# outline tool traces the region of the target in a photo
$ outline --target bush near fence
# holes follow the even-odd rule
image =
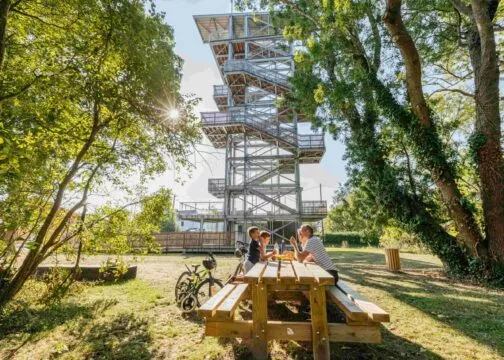
[[[343,241],[348,241],[349,246],[353,247],[378,246],[378,239],[372,236],[366,236],[359,232],[338,232],[336,233],[326,233],[325,235],[324,244],[332,246],[341,246]]]

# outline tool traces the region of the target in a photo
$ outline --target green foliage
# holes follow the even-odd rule
[[[363,236],[361,233],[348,231],[349,232],[329,232],[325,234],[324,243],[326,245],[332,245],[341,246],[343,241],[348,242],[349,246],[353,247],[372,246],[378,245],[374,239]]]
[[[172,192],[167,189],[162,188],[155,193],[142,197],[138,202],[139,210],[133,211],[128,209],[111,207],[110,205],[104,205],[87,217],[90,223],[94,224],[81,239],[84,245],[83,250],[86,253],[101,253],[122,255],[134,251],[136,247],[146,247],[147,251],[156,248],[154,233],[160,232],[163,226],[173,215]]]
[[[344,190],[338,191],[334,197],[334,204],[331,208],[325,221],[325,225],[329,232],[353,232],[358,234],[364,240],[361,242],[371,245],[378,245],[377,240],[382,228],[383,223],[387,221],[387,216],[380,208],[376,202],[375,196],[364,187],[354,189],[350,194]]]
[[[174,52],[173,30],[153,7],[147,12],[150,1],[107,0],[50,1],[15,2],[15,11],[9,12],[6,43],[7,56],[0,71],[0,191],[0,239],[8,230],[18,230],[32,240],[30,251],[18,268],[14,265],[19,254],[0,253],[0,265],[15,269],[20,276],[0,292],[0,303],[11,297],[40,261],[55,251],[59,251],[79,235],[91,236],[94,225],[109,242],[108,247],[120,253],[128,242],[123,230],[130,221],[143,238],[154,229],[159,229],[165,219],[166,197],[148,200],[141,212],[132,219],[128,211],[115,211],[124,204],[107,205],[95,211],[88,206],[90,196],[115,192],[129,193],[133,198],[138,194],[129,180],[135,175],[142,182],[168,169],[169,162],[175,171],[190,170],[192,166],[189,160],[193,144],[201,138],[194,109],[199,100],[180,93],[182,61]],[[170,119],[166,112],[177,107],[181,116],[176,120]],[[109,219],[106,226],[94,220],[101,215]]]
[[[397,223],[393,220],[391,220],[388,225],[387,225],[382,229],[382,233],[379,238],[379,243],[381,247],[388,248],[398,248],[404,251],[408,251],[418,253],[424,253],[428,251],[422,244],[416,236],[409,233],[400,228]]]

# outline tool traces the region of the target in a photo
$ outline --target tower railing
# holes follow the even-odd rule
[[[213,86],[214,90],[213,95],[215,97],[221,97],[228,96],[228,86],[226,85],[215,85]]]
[[[295,147],[298,147],[302,149],[324,149],[325,147],[324,136],[317,134],[313,135],[309,134],[296,136],[295,132],[291,129],[263,120],[257,120],[253,115],[240,111],[234,111],[232,112],[202,112],[201,117],[203,121],[203,126],[216,126],[239,125],[244,124],[249,126],[264,133],[279,139]]]
[[[208,180],[208,192],[217,197],[221,197],[224,195],[225,187],[225,179],[223,178],[211,178],[209,179]]]
[[[302,201],[302,214],[305,215],[327,215],[327,201]]]
[[[224,73],[239,72],[246,72],[252,75],[257,77],[262,78],[267,81],[272,83],[277,84],[287,89],[290,89],[290,84],[287,76],[278,72],[278,70],[271,69],[267,69],[261,66],[257,63],[244,60],[229,60],[224,63],[223,69]]]

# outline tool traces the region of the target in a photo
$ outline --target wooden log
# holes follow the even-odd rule
[[[263,284],[252,284],[252,308],[253,330],[252,353],[255,359],[267,359],[268,357],[267,347],[268,343],[267,324],[268,313],[267,300],[267,285]]]
[[[312,322],[312,336],[313,354],[315,360],[330,359],[329,337],[326,308],[325,286],[312,285],[310,291],[311,320]]]
[[[137,266],[129,266],[126,273],[116,276],[115,272],[119,269],[115,266],[106,268],[103,272],[103,266],[97,264],[95,265],[83,265],[79,266],[80,271],[76,280],[80,281],[83,280],[93,281],[100,280],[107,281],[128,280],[136,278],[137,272]],[[61,270],[70,271],[74,269],[74,265],[67,265],[45,264],[37,267],[35,274],[35,278],[42,279],[47,274],[55,270]]]
[[[394,271],[399,271],[401,268],[400,262],[399,249],[395,248],[386,248],[385,251],[385,257],[387,266],[389,270]]]

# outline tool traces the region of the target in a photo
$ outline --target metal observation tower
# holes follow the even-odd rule
[[[234,239],[241,240],[246,239],[246,227],[256,225],[271,231],[274,240],[287,239],[301,222],[312,222],[322,220],[327,214],[327,201],[306,201],[302,199],[302,189],[300,185],[300,165],[319,163],[325,151],[324,134],[298,134],[298,123],[306,121],[301,114],[297,114],[290,108],[277,106],[277,100],[291,89],[288,78],[294,71],[293,48],[274,27],[268,13],[233,13],[229,14],[193,16],[203,41],[210,45],[224,84],[214,86],[213,96],[219,111],[201,113],[203,132],[216,149],[225,149],[225,173],[223,178],[208,179],[208,192],[222,201],[199,203],[182,203],[178,213],[181,220],[204,222],[222,222],[224,231],[231,234]]]

